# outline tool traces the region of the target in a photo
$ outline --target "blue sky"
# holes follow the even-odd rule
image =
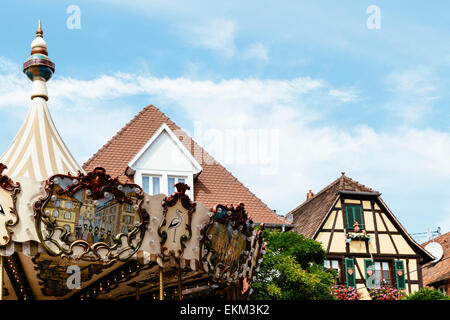
[[[440,226],[445,232],[450,230],[450,122],[448,87],[450,78],[449,22],[446,16],[450,6],[446,1],[285,1],[191,1],[189,5],[182,1],[108,1],[16,1],[3,4],[0,33],[3,43],[0,54],[0,116],[2,120],[0,150],[5,150],[20,126],[28,109],[31,84],[21,72],[21,65],[28,57],[38,18],[42,20],[50,57],[56,64],[56,72],[49,84],[49,105],[60,134],[81,164],[141,109],[152,102],[191,134],[201,125],[204,131],[232,129],[258,132],[260,138],[268,133],[275,137],[268,150],[275,150],[278,156],[270,158],[272,170],[264,170],[264,159],[235,161],[222,161],[227,168],[272,208],[283,215],[303,201],[309,188],[316,192],[338,177],[342,171],[354,179],[382,193],[382,197],[410,233],[421,232]],[[370,15],[366,11],[371,4],[380,7],[381,29],[369,29],[365,24]],[[65,11],[71,4],[80,7],[80,29],[68,29],[66,23],[71,14]],[[223,145],[206,141],[202,144],[220,159]],[[250,153],[251,142],[243,150]],[[261,148],[257,157],[265,158]]]

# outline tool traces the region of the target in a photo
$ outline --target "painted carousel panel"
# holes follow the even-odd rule
[[[113,179],[101,168],[97,168],[92,172],[86,175],[81,173],[77,176],[63,175],[55,175],[48,179],[45,187],[47,195],[35,203],[36,223],[37,233],[42,244],[49,254],[53,256],[66,256],[91,261],[101,260],[106,261],[115,260],[126,261],[137,251],[142,242],[147,222],[147,214],[141,210],[140,206],[144,196],[141,188],[134,184],[121,184],[117,179]]]

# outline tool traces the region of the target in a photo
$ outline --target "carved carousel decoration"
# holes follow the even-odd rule
[[[48,97],[46,84],[55,71],[55,66],[48,56],[47,46],[40,23],[31,47],[31,55],[24,65],[24,72],[32,82],[31,108],[24,123],[10,146],[0,158],[0,284],[0,299],[22,300],[43,299],[180,299],[203,296],[217,296],[226,292],[226,298],[245,299],[264,254],[262,231],[248,216],[243,202],[236,206],[219,204],[212,208],[207,208],[201,203],[192,201],[186,192],[190,187],[184,183],[175,184],[176,191],[167,196],[163,194],[147,195],[138,184],[120,182],[119,178],[109,176],[105,169],[98,167],[86,173],[73,157],[56,130],[47,105]]]

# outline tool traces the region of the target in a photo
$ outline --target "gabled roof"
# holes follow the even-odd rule
[[[138,161],[150,147],[165,131],[168,135],[176,145],[179,149],[188,159],[191,163],[195,169],[195,175],[199,174],[202,170],[201,166],[198,162],[193,156],[185,147],[179,139],[174,133],[167,125],[165,122],[160,127],[152,136],[136,155],[132,158],[128,164],[129,168],[134,168],[134,166]]]
[[[297,232],[303,234],[309,238],[314,238],[330,212],[341,193],[346,193],[375,196],[378,200],[380,205],[391,215],[394,223],[403,233],[407,240],[423,257],[425,262],[432,261],[432,256],[417,243],[408,233],[400,223],[381,198],[380,193],[348,177],[342,172],[341,176],[312,197],[287,214],[293,216],[293,223]]]
[[[323,221],[327,216],[333,205],[338,198],[338,192],[342,191],[372,193],[377,193],[377,192],[346,176],[343,172],[341,176],[323,189],[314,196],[308,199],[290,212],[287,214],[293,216],[293,223],[296,225],[295,230],[309,238],[313,237]]]
[[[201,202],[207,207],[212,207],[218,203],[227,204],[237,204],[243,201],[250,216],[255,222],[268,223],[278,223],[287,224],[288,222],[276,214],[264,203],[239,181],[235,177],[194,141],[190,143],[189,139],[183,139],[182,143],[202,166],[203,170],[194,182],[194,195],[195,201]],[[105,168],[110,176],[119,176],[122,181],[133,181],[132,177],[124,175],[129,163],[164,123],[173,131],[182,130],[162,112],[152,104],[146,107],[129,122],[95,154],[82,166],[88,172],[99,166]],[[197,158],[200,153],[203,159]]]
[[[443,250],[443,255],[441,259],[436,263],[429,263],[425,265],[422,270],[423,277],[423,281],[424,285],[430,285],[441,281],[450,280],[450,232],[446,233],[430,241],[425,242],[420,246],[424,247],[431,242],[437,242],[442,246]]]

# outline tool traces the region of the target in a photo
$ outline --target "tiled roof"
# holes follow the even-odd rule
[[[450,232],[449,232],[429,241],[426,242],[420,245],[424,247],[429,243],[433,241],[438,243],[442,246],[443,250],[443,255],[441,259],[436,264],[430,263],[424,265],[422,271],[423,277],[423,281],[424,285],[430,285],[434,283],[446,280],[450,280]]]
[[[299,233],[304,234],[307,238],[312,238],[327,215],[338,196],[336,192],[341,191],[366,192],[377,192],[372,189],[367,187],[348,177],[347,178],[343,172],[340,177],[327,186],[314,196],[310,198],[287,214],[293,216],[293,224],[296,225],[295,230]]]
[[[255,222],[264,223],[288,223],[286,220],[276,214],[247,188],[240,182],[235,177],[194,141],[191,145],[188,141],[181,141],[202,166],[203,170],[194,182],[194,195],[195,201],[201,202],[207,207],[212,207],[218,203],[236,205],[241,202],[245,203],[249,215]],[[164,122],[174,132],[182,130],[162,112],[153,105],[149,105],[138,114],[82,166],[88,172],[99,166],[105,168],[110,176],[119,176],[121,181],[132,181],[133,178],[125,175],[125,171],[131,159],[135,156]],[[203,159],[208,159],[208,162],[198,158],[197,154],[203,154]]]

